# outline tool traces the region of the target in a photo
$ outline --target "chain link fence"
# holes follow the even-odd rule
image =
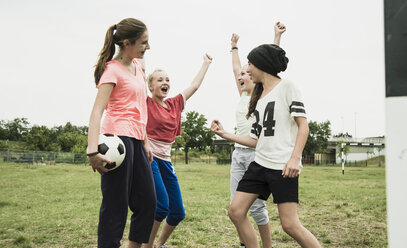
[[[87,158],[86,154],[71,153],[65,152],[60,152],[38,151],[25,150],[7,149],[0,149],[0,161],[3,162],[27,163],[36,164],[59,164],[63,163],[74,164],[87,164]]]

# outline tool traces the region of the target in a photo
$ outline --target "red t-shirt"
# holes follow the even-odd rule
[[[147,97],[148,118],[147,127],[147,134],[149,138],[160,141],[170,143],[174,142],[175,138],[181,134],[181,113],[184,107],[184,98],[182,94],[178,94],[176,97],[169,98],[164,101],[168,108],[164,107],[155,101],[151,97]]]

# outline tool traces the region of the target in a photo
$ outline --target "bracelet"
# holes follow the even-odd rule
[[[231,50],[236,50],[234,49],[238,50],[238,47],[232,47]]]
[[[94,156],[100,153],[97,151],[96,152],[88,153],[87,154],[88,157]]]

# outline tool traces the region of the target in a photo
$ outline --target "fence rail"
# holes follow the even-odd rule
[[[30,163],[33,164],[51,164],[49,165],[66,163],[71,164],[86,164],[88,163],[86,154],[71,153],[65,152],[34,151],[30,150],[4,149],[0,149],[0,162]],[[231,158],[218,158],[211,154],[200,154],[193,156],[189,156],[189,163],[194,164],[194,163],[219,164],[231,164]],[[316,160],[309,158],[303,158],[303,164],[310,165],[338,165],[335,160]],[[367,160],[357,161],[345,160],[345,166],[363,167],[376,162],[368,162]],[[171,155],[171,159],[173,164],[185,162],[184,154],[178,153],[176,156],[174,152]],[[384,159],[377,161],[378,166],[384,165]]]
[[[7,162],[23,163],[42,164],[55,164],[66,163],[79,164],[83,164],[87,163],[87,158],[86,154],[71,153],[65,152],[59,152],[37,151],[27,150],[5,149],[0,149],[0,161]]]

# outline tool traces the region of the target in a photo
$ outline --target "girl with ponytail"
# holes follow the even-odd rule
[[[88,134],[88,154],[89,162],[93,169],[101,174],[101,189],[103,198],[100,209],[98,232],[98,247],[120,247],[120,243],[126,223],[128,207],[132,212],[129,234],[129,248],[140,247],[142,243],[148,242],[154,219],[156,200],[153,177],[149,164],[152,160],[152,154],[149,147],[146,133],[147,115],[145,76],[141,66],[137,60],[143,58],[146,50],[150,49],[148,41],[148,33],[145,23],[133,18],[127,18],[114,25],[110,26],[106,33],[104,45],[99,55],[94,74],[96,86],[98,90],[90,118]],[[108,172],[103,166],[103,162],[112,163],[98,152],[98,137],[100,133],[117,135],[124,142],[126,149],[126,157],[119,168]],[[104,110],[106,110],[102,126],[100,123]],[[116,45],[119,49],[116,55]]]
[[[253,116],[254,118],[249,135],[237,135],[225,131],[218,120],[212,121],[211,130],[221,137],[255,149],[254,161],[250,165],[237,186],[236,193],[229,208],[228,213],[246,247],[259,247],[254,229],[247,216],[248,210],[256,199],[268,200],[269,195],[273,194],[273,202],[277,204],[281,223],[284,231],[298,242],[301,247],[321,247],[314,235],[303,226],[299,220],[297,211],[298,199],[298,177],[302,167],[301,160],[302,152],[306,142],[309,132],[305,109],[300,92],[292,82],[279,78],[278,73],[286,70],[288,59],[285,55],[285,51],[275,44],[265,44],[257,47],[248,54],[249,65],[247,71],[255,85],[251,97],[247,117]]]

